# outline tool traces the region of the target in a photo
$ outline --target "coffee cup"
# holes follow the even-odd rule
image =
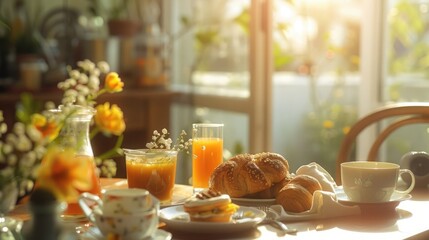
[[[99,206],[97,207],[102,211],[103,215],[128,215],[139,214],[148,210],[152,209],[154,206],[154,199],[151,194],[147,190],[143,189],[128,188],[126,189],[111,189],[105,190],[102,194],[101,199],[99,196],[86,192],[81,194],[79,200],[79,204],[84,211],[89,212],[89,208],[93,208],[95,204]]]
[[[344,191],[350,201],[362,203],[369,203],[388,202],[394,193],[398,195],[404,195],[404,196],[413,190],[415,183],[414,173],[407,169],[401,169],[398,164],[386,162],[362,161],[356,161],[354,162],[346,162],[341,164],[341,179]],[[409,175],[411,179],[411,183],[406,190],[398,190],[398,184],[403,174]]]

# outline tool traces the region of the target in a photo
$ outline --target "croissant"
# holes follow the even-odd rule
[[[279,182],[275,183],[269,188],[266,189],[259,192],[254,193],[250,194],[244,196],[244,198],[261,199],[269,199],[276,198],[277,195],[280,190],[287,184],[288,184],[291,179],[291,176],[289,175],[287,176]]]
[[[317,190],[322,190],[322,187],[320,183],[316,178],[309,175],[298,175],[296,176],[290,180],[288,184],[295,184],[303,186],[306,189],[312,194]]]
[[[243,154],[237,155],[219,165],[212,174],[209,181],[209,188],[222,193],[230,195],[232,197],[241,197],[269,189],[272,185],[281,181],[287,176],[289,175],[289,167],[288,162],[284,157],[279,154],[273,153],[259,153],[257,154]]]
[[[298,213],[306,211],[310,209],[312,204],[312,194],[306,189],[300,185],[296,184],[288,184],[280,190],[276,198],[276,202],[281,205],[285,211],[294,213]]]
[[[317,179],[311,176],[307,175],[297,175],[288,182],[278,193],[276,197],[276,202],[283,206],[284,210],[289,212],[298,213],[306,211],[310,209],[312,205],[313,198],[313,194],[316,190],[320,190],[322,189],[321,185]]]

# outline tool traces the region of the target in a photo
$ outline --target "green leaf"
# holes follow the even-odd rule
[[[40,112],[42,109],[42,103],[38,101],[35,100],[31,94],[27,93],[23,93],[22,95],[21,93],[21,100],[17,105],[16,118],[21,122],[28,124],[31,122],[31,116],[32,114]]]

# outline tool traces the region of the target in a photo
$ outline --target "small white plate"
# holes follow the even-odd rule
[[[232,202],[238,205],[243,206],[249,206],[253,207],[268,206],[275,205],[276,203],[276,199],[261,199],[243,198],[231,198]]]
[[[402,194],[396,193],[394,192],[389,200],[385,202],[368,203],[362,202],[364,203],[359,202],[355,202],[350,200],[343,190],[337,190],[336,193],[337,198],[338,202],[352,205],[367,204],[383,204],[383,205],[387,204],[398,203],[402,201],[407,200],[411,198],[411,195],[409,194]]]
[[[76,228],[76,232],[78,233],[79,237],[79,239],[84,240],[102,240],[107,239],[102,234],[97,227],[93,226],[87,227],[89,226],[81,226]],[[149,238],[145,238],[145,240],[171,240],[172,238],[172,234],[168,232],[161,229],[157,229],[153,235]]]
[[[165,222],[168,228],[175,230],[184,232],[203,233],[220,233],[218,232],[227,233],[241,231],[250,229],[254,228],[266,217],[266,213],[262,211],[255,208],[249,207],[240,206],[237,212],[253,213],[251,218],[243,218],[239,220],[233,220],[230,222],[223,223],[215,222],[196,222],[190,221],[189,215],[184,211],[183,206],[175,206],[166,208],[160,210],[160,221]]]
[[[350,200],[344,192],[342,188],[337,188],[336,193],[337,199],[339,203],[348,206],[358,206],[361,210],[361,215],[370,215],[374,216],[377,215],[381,215],[385,216],[388,213],[396,213],[396,208],[399,204],[401,202],[412,198],[410,194],[403,194],[393,193],[389,201],[383,202],[370,203],[356,202]]]

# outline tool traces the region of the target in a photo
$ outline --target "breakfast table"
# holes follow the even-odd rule
[[[260,224],[255,227],[241,231],[224,231],[228,229],[216,229],[206,233],[200,229],[182,231],[176,228],[171,228],[164,222],[160,220],[159,228],[172,234],[172,239],[289,239],[389,239],[429,239],[429,224],[428,220],[429,212],[429,189],[415,189],[411,194],[411,198],[395,203],[387,203],[387,205],[366,205],[360,206],[361,210],[361,214],[357,215],[329,218],[298,221],[291,221],[285,222],[288,228],[298,230],[293,234],[286,234],[274,226],[268,224],[264,225]],[[192,195],[192,186],[187,185],[175,184],[172,202],[171,205],[178,206]],[[127,180],[120,178],[102,178],[101,182],[103,189],[120,188],[128,188]],[[28,221],[30,217],[27,208],[25,204],[19,204],[8,215],[14,218],[20,219],[24,221]],[[89,222],[84,220],[74,223],[76,228],[83,225],[88,226]],[[80,239],[79,234],[76,239]]]

